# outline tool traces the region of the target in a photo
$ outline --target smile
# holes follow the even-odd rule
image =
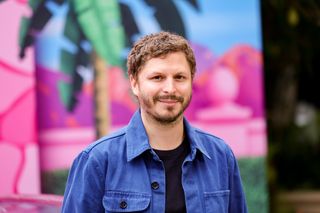
[[[154,99],[154,101],[157,101],[170,104],[173,103],[171,104],[175,103],[180,102],[182,103],[184,99],[183,98],[183,97],[171,95],[166,95],[168,96],[156,96]]]

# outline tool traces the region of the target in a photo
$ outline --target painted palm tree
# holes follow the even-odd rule
[[[77,95],[81,90],[83,83],[83,79],[79,70],[83,67],[87,67],[93,62],[95,73],[94,83],[95,89],[95,98],[97,129],[97,136],[105,134],[110,122],[108,114],[109,110],[108,108],[107,77],[105,71],[109,65],[115,65],[119,66],[123,65],[121,61],[120,53],[125,45],[130,46],[133,44],[135,36],[141,34],[130,9],[127,5],[116,0],[68,0],[70,8],[66,17],[66,22],[64,32],[65,36],[78,47],[78,51],[75,53],[63,49],[61,53],[60,68],[62,71],[71,76],[72,82],[70,83],[61,82],[59,85],[61,98],[69,111],[72,112],[77,105]],[[52,16],[46,0],[41,1],[33,0],[29,0],[29,5],[33,8],[34,12],[31,19],[24,19],[21,26],[20,57],[24,56],[25,49],[29,46],[33,44],[35,34],[43,29]],[[144,0],[145,4],[153,8],[155,12],[153,15],[156,19],[161,29],[174,32],[186,37],[186,31],[181,14],[172,0],[155,1],[149,0]],[[199,11],[198,0],[185,0],[194,8]],[[82,45],[88,40],[93,48],[93,51],[87,51]],[[61,5],[67,2],[66,0],[51,0],[56,4]]]
[[[85,0],[73,0],[71,3],[71,11],[74,11],[81,30],[93,46],[94,52],[92,56],[95,70],[95,98],[96,110],[97,136],[99,137],[106,134],[110,124],[109,105],[110,101],[108,99],[108,88],[107,81],[108,83],[106,68],[110,65],[122,66],[120,54],[124,46],[125,38],[124,31],[121,24],[121,16],[118,4],[116,0],[93,0],[89,1]]]
[[[109,127],[110,119],[108,105],[108,95],[106,82],[108,82],[106,71],[110,65],[115,66],[122,66],[120,54],[125,42],[124,33],[122,28],[118,4],[116,0],[89,0],[70,0],[69,7],[64,30],[64,36],[76,46],[78,50],[74,53],[63,49],[61,50],[60,69],[66,74],[71,76],[72,82],[68,83],[63,82],[59,84],[60,95],[66,108],[71,112],[74,110],[77,104],[77,95],[81,90],[83,82],[81,75],[80,69],[89,66],[93,64],[95,75],[94,81],[95,93],[95,117],[97,125],[97,137],[105,135]],[[48,7],[48,1],[45,0],[40,2],[32,0],[28,2],[33,11],[33,16],[29,19],[23,18],[20,31],[20,57],[23,58],[27,47],[32,45],[37,32],[41,32],[53,15]],[[83,44],[87,42],[91,43],[92,51],[87,51]],[[54,0],[53,3],[61,5],[67,2],[64,0]]]

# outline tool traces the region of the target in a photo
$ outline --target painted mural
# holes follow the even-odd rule
[[[32,15],[32,12],[25,1],[6,1],[0,4],[0,24],[2,31],[0,34],[0,171],[0,195],[22,193],[40,193],[39,146],[36,135],[37,134],[36,125],[36,102],[35,98],[36,90],[35,86],[34,57],[34,48],[28,49],[28,56],[22,61],[19,57],[19,35],[24,26],[24,20]]]
[[[21,33],[20,46],[17,45],[18,37],[1,37],[0,80],[1,107],[0,122],[2,130],[6,125],[5,116],[14,109],[13,104],[23,103],[20,99],[14,100],[14,93],[27,95],[28,106],[23,105],[19,109],[29,109],[31,113],[19,116],[30,123],[30,116],[37,121],[37,130],[29,125],[27,129],[32,139],[21,142],[16,153],[29,144],[39,145],[42,176],[42,192],[62,194],[69,166],[77,153],[90,143],[95,140],[100,120],[108,119],[109,125],[103,127],[108,132],[113,131],[127,124],[131,116],[137,108],[136,102],[130,91],[125,65],[126,56],[132,45],[142,35],[163,30],[175,32],[187,38],[195,51],[197,62],[197,72],[195,76],[192,101],[186,113],[187,118],[195,125],[212,133],[226,140],[239,160],[240,168],[250,210],[258,209],[262,212],[268,212],[268,197],[266,189],[265,158],[267,151],[266,132],[263,103],[263,70],[259,0],[250,0],[242,2],[210,0],[171,0],[161,1],[139,0],[133,1],[129,0],[109,1],[98,0],[86,1],[81,0],[67,1],[62,0],[40,1],[23,1],[5,1],[0,4],[0,10],[7,11],[7,4],[15,5],[16,25],[10,25],[15,35]],[[6,139],[5,135],[12,137],[23,136],[16,133],[17,129],[12,127],[18,123],[14,119],[8,124],[13,130],[1,132],[0,152],[6,152],[14,139]],[[27,11],[27,17],[21,21],[20,7]],[[13,86],[12,94],[4,92]],[[102,99],[96,94],[103,94],[107,97]],[[22,22],[26,23],[22,29],[18,28]],[[98,113],[101,108],[108,114]],[[99,58],[105,63],[99,66]],[[7,50],[16,51],[10,55]],[[9,73],[17,78],[9,78]],[[23,73],[15,70],[28,70]],[[16,83],[8,85],[9,80]],[[8,45],[11,40],[12,46],[1,46]],[[98,87],[99,83],[106,87]],[[37,103],[35,106],[35,90]]]

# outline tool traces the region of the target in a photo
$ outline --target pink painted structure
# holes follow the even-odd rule
[[[31,47],[27,48],[24,60],[19,59],[19,33],[22,17],[30,17],[32,12],[26,0],[8,0],[0,3],[0,25],[2,29],[0,36],[0,172],[0,195],[15,194],[40,194],[40,171],[55,171],[68,169],[75,156],[86,146],[95,139],[95,132],[92,106],[93,102],[92,80],[86,81],[78,97],[79,103],[73,112],[68,111],[61,100],[64,91],[59,89],[61,83],[71,83],[70,76],[57,69],[57,67],[43,66],[42,55],[50,49],[45,45],[38,45],[35,40],[35,48]],[[61,25],[48,25],[49,32],[45,30],[36,38],[51,37],[53,32],[61,33],[61,29],[54,28]],[[57,23],[55,18],[51,23]],[[53,40],[48,39],[48,44]]]
[[[263,117],[252,117],[253,112],[251,108],[247,106],[243,106],[235,102],[239,92],[239,83],[233,71],[227,67],[222,66],[214,69],[208,80],[210,82],[207,87],[206,94],[212,106],[201,109],[196,113],[197,120],[193,123],[200,128],[218,135],[229,143],[237,157],[257,157],[264,156],[267,151],[267,145],[265,128],[265,122]]]
[[[38,118],[38,136],[41,153],[40,151],[41,169],[43,171],[52,171],[68,169],[77,154],[86,146],[91,142],[95,140],[95,131],[93,115],[93,92],[92,81],[85,83],[81,92],[78,97],[79,101],[76,109],[72,112],[68,112],[68,111],[61,100],[61,93],[64,91],[59,91],[58,83],[65,82],[69,83],[71,81],[69,76],[61,71],[51,69],[38,65],[36,66],[37,78],[37,97],[38,103],[37,107],[40,109],[37,114]],[[36,53],[41,55],[41,51]]]
[[[39,157],[39,148],[36,136],[36,116],[35,93],[34,60],[33,48],[29,48],[25,59],[21,61],[18,57],[18,41],[20,21],[23,16],[29,16],[31,13],[25,1],[11,1],[1,2],[0,11],[0,25],[2,29],[0,41],[0,172],[0,195],[16,193],[30,193],[35,194],[40,192]]]

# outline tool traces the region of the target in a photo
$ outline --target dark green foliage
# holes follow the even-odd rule
[[[266,160],[263,156],[258,158],[242,158],[238,160],[239,166],[244,187],[249,212],[267,213],[269,209],[268,206],[268,195],[266,183]]]
[[[67,179],[69,170],[56,170],[58,171],[46,172],[42,172],[41,175],[41,182],[42,184],[41,189],[42,193],[51,194],[63,195],[64,194],[65,186]]]
[[[283,1],[261,1],[263,33],[266,101],[268,131],[269,151],[269,166],[272,176],[269,175],[270,193],[276,193],[276,190],[320,189],[320,121],[314,117],[319,117],[320,113],[320,99],[318,93],[320,86],[319,82],[320,78],[319,70],[320,64],[319,56],[320,54],[320,42],[318,41],[320,36],[320,2],[314,0],[302,1],[294,0],[289,2]],[[303,124],[297,122],[297,110],[301,104],[311,106],[315,115]]]
[[[263,32],[263,38],[266,109],[266,114],[268,130],[268,180],[270,196],[270,208],[271,212],[287,212],[285,211],[276,211],[277,202],[276,198],[279,191],[300,190],[320,190],[320,185],[319,181],[320,177],[320,100],[318,93],[320,90],[320,71],[319,73],[320,62],[319,58],[320,52],[320,42],[318,41],[320,36],[320,2],[315,0],[301,1],[297,0],[287,1],[281,1],[272,0],[268,1],[261,1],[262,22]],[[297,122],[297,112],[301,104],[308,106],[313,109],[306,112],[315,114],[301,123]]]
[[[33,10],[33,14],[30,18],[22,17],[22,26],[20,26],[19,38],[19,42],[20,50],[19,56],[22,60],[25,56],[25,54],[26,48],[34,44],[35,36],[38,32],[41,32],[52,16],[52,13],[49,8],[47,8],[46,2],[45,0],[39,1],[41,2],[32,0],[30,2],[29,0],[29,5]],[[29,20],[24,20],[27,19]]]
[[[276,161],[278,188],[284,190],[305,189],[303,190],[312,189],[320,189],[320,144],[313,141],[309,138],[310,134],[304,130],[304,128],[293,125],[285,130],[284,140],[280,144],[272,145],[277,147],[277,151],[272,158],[275,163]],[[320,123],[317,124],[320,126]]]
[[[64,73],[68,75],[72,75],[73,72],[75,72],[76,66],[75,54],[69,52],[63,49],[61,51],[61,55],[60,60],[61,58],[60,64],[60,68]]]

